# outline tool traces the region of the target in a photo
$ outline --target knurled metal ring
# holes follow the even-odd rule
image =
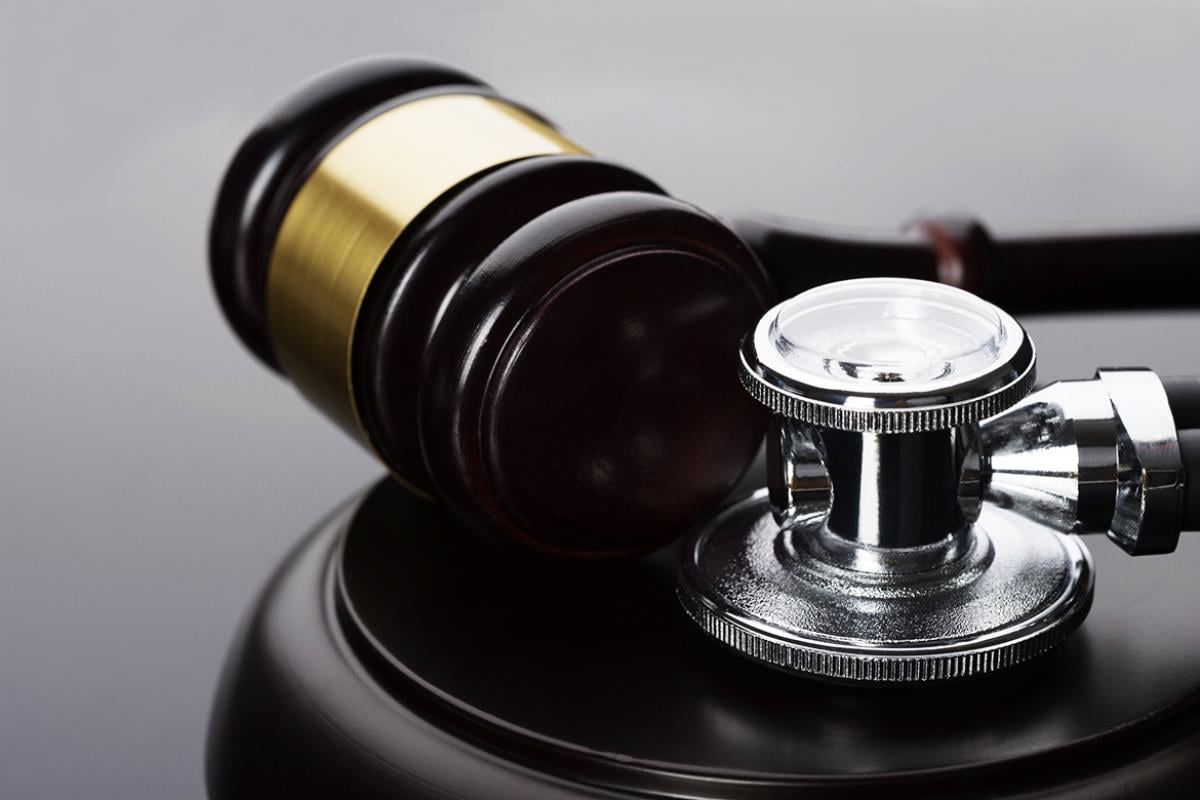
[[[868,583],[790,543],[812,541],[818,530],[781,531],[772,519],[764,491],[731,506],[693,537],[682,550],[677,595],[686,613],[709,636],[735,652],[775,669],[838,682],[905,683],[956,680],[998,671],[1035,658],[1053,649],[1080,625],[1090,609],[1095,578],[1090,555],[1078,536],[1059,534],[1002,509],[988,509],[977,530],[978,542],[965,556],[935,571],[881,577]]]
[[[775,413],[821,427],[861,433],[914,433],[947,429],[973,423],[996,414],[1010,407],[1031,392],[1036,379],[1036,352],[1027,335],[1011,362],[981,379],[954,388],[952,392],[937,396],[877,396],[849,395],[813,388],[801,389],[761,364],[755,354],[753,336],[747,336],[740,349],[739,374],[742,384],[752,397]]]

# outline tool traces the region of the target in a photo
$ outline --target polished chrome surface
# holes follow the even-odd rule
[[[825,464],[830,477],[832,501],[827,524],[829,530],[845,539],[878,548],[906,548],[928,545],[961,535],[967,525],[958,503],[960,466],[957,429],[906,434],[880,434],[825,430],[822,435],[826,448]]]
[[[867,573],[833,563],[814,544],[830,540],[817,528],[780,529],[773,521],[765,494],[760,492],[726,510],[698,535],[683,552],[678,592],[686,611],[707,633],[735,651],[780,669],[841,681],[914,682],[962,678],[998,670],[1034,658],[1055,646],[1082,621],[1091,603],[1093,572],[1090,556],[1078,538],[1057,534],[1038,524],[995,507],[984,509],[968,546],[951,561],[932,568]],[[905,556],[904,549],[891,549],[891,556]]]
[[[979,425],[980,477],[984,501],[1015,511],[1062,532],[1108,531],[1115,509],[1118,466],[1115,412],[1103,387],[1095,380],[1060,381],[1035,392],[1004,413],[983,422]]]
[[[912,434],[860,434],[819,428],[799,421],[777,416],[767,439],[768,490],[774,519],[783,527],[822,521],[827,529],[844,539],[877,548],[908,548],[943,543],[960,537],[977,514],[966,514],[961,497],[965,454],[970,451],[961,442],[972,439],[969,427]]]
[[[764,315],[743,348],[743,378],[750,392],[779,412],[768,480],[776,518],[785,527],[814,513],[813,505],[824,501],[828,529],[846,539],[877,548],[927,546],[962,536],[968,522],[958,503],[964,424],[946,424],[953,420],[965,421],[1027,393],[1036,369],[1033,346],[1013,317],[966,292],[937,284],[905,279],[860,279],[820,286],[782,303]],[[835,397],[839,406],[823,405]]]
[[[959,427],[999,412],[1030,392],[1035,376],[1035,348],[1012,316],[964,291],[926,281],[875,278],[844,281],[810,290],[771,309],[742,344],[740,375],[749,393],[776,413],[830,429],[870,433],[910,433]]]
[[[766,462],[768,473],[767,481],[772,512],[776,522],[784,527],[803,522],[823,522],[829,515],[832,503],[832,485],[824,454],[825,445],[819,429],[801,422],[782,417],[773,417],[766,439]]]
[[[1115,513],[1108,537],[1132,555],[1169,553],[1176,549],[1180,532],[1184,484],[1184,472],[1177,433],[1164,388],[1156,374],[1148,370],[1126,369],[1100,369],[1096,377],[1107,391],[1117,418],[1119,474]]]
[[[1180,534],[1184,476],[1176,428],[1161,381],[1153,372],[1143,369],[1101,369],[1094,379],[1058,382],[1039,390],[1006,412],[980,423],[977,452],[968,453],[959,495],[1007,508],[1063,532],[1107,531],[1110,539],[1132,555],[1173,552]]]
[[[750,393],[777,413],[768,440],[768,491],[735,505],[694,537],[680,567],[679,596],[688,613],[707,633],[738,652],[776,667],[834,680],[892,682],[943,680],[985,673],[1027,660],[1053,647],[1082,621],[1089,608],[1093,581],[1089,555],[1078,539],[1055,532],[1112,520],[1117,486],[1117,440],[1113,409],[1104,394],[1082,383],[1044,391],[1025,404],[1036,370],[1035,347],[1012,316],[965,292],[915,280],[842,281],[804,293],[768,311],[742,346],[742,378]],[[1026,517],[1002,508],[1021,507]]]
[[[821,549],[829,561],[858,569],[882,571],[899,567],[899,562],[886,556],[894,549],[904,552],[903,564],[909,565],[918,551],[920,564],[939,565],[969,541],[969,520],[956,501],[961,458],[956,435],[965,429],[906,435],[874,435],[825,430],[788,418],[776,418],[767,437],[768,496],[773,517],[782,528],[818,529],[829,536]]]

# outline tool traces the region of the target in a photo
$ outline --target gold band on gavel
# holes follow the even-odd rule
[[[366,291],[382,259],[408,224],[443,193],[471,176],[498,165],[531,156],[584,153],[580,147],[520,109],[496,98],[465,94],[427,96],[398,106],[364,122],[332,147],[299,189],[284,217],[272,252],[267,280],[267,315],[274,348],[283,370],[305,396],[369,448],[373,446],[362,426],[353,393],[351,358],[355,327]]]

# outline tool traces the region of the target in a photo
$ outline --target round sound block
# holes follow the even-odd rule
[[[1094,609],[1083,627],[1055,652],[1010,671],[955,684],[876,688],[831,685],[769,670],[715,646],[685,616],[674,597],[675,548],[620,565],[566,565],[490,548],[469,535],[440,508],[385,480],[332,515],[297,547],[267,586],[234,645],[217,698],[210,730],[207,776],[212,797],[293,796],[460,798],[720,797],[1017,797],[1049,792],[1068,798],[1160,796],[1191,790],[1200,775],[1200,543],[1186,540],[1174,556],[1133,560],[1102,540],[1092,541],[1097,573]]]

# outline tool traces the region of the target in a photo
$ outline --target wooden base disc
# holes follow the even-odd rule
[[[215,705],[208,752],[209,789],[215,798],[270,796],[538,798],[631,797],[1020,797],[1050,791],[1061,797],[1169,796],[1190,790],[1200,778],[1200,619],[1200,544],[1187,541],[1173,557],[1131,559],[1100,539],[1090,540],[1097,567],[1096,604],[1081,630],[1050,655],[1011,671],[957,684],[877,689],[834,686],[768,670],[714,646],[685,616],[674,598],[674,547],[624,565],[565,565],[483,546],[438,507],[385,480],[335,513],[300,544],[271,580],[235,644]]]

